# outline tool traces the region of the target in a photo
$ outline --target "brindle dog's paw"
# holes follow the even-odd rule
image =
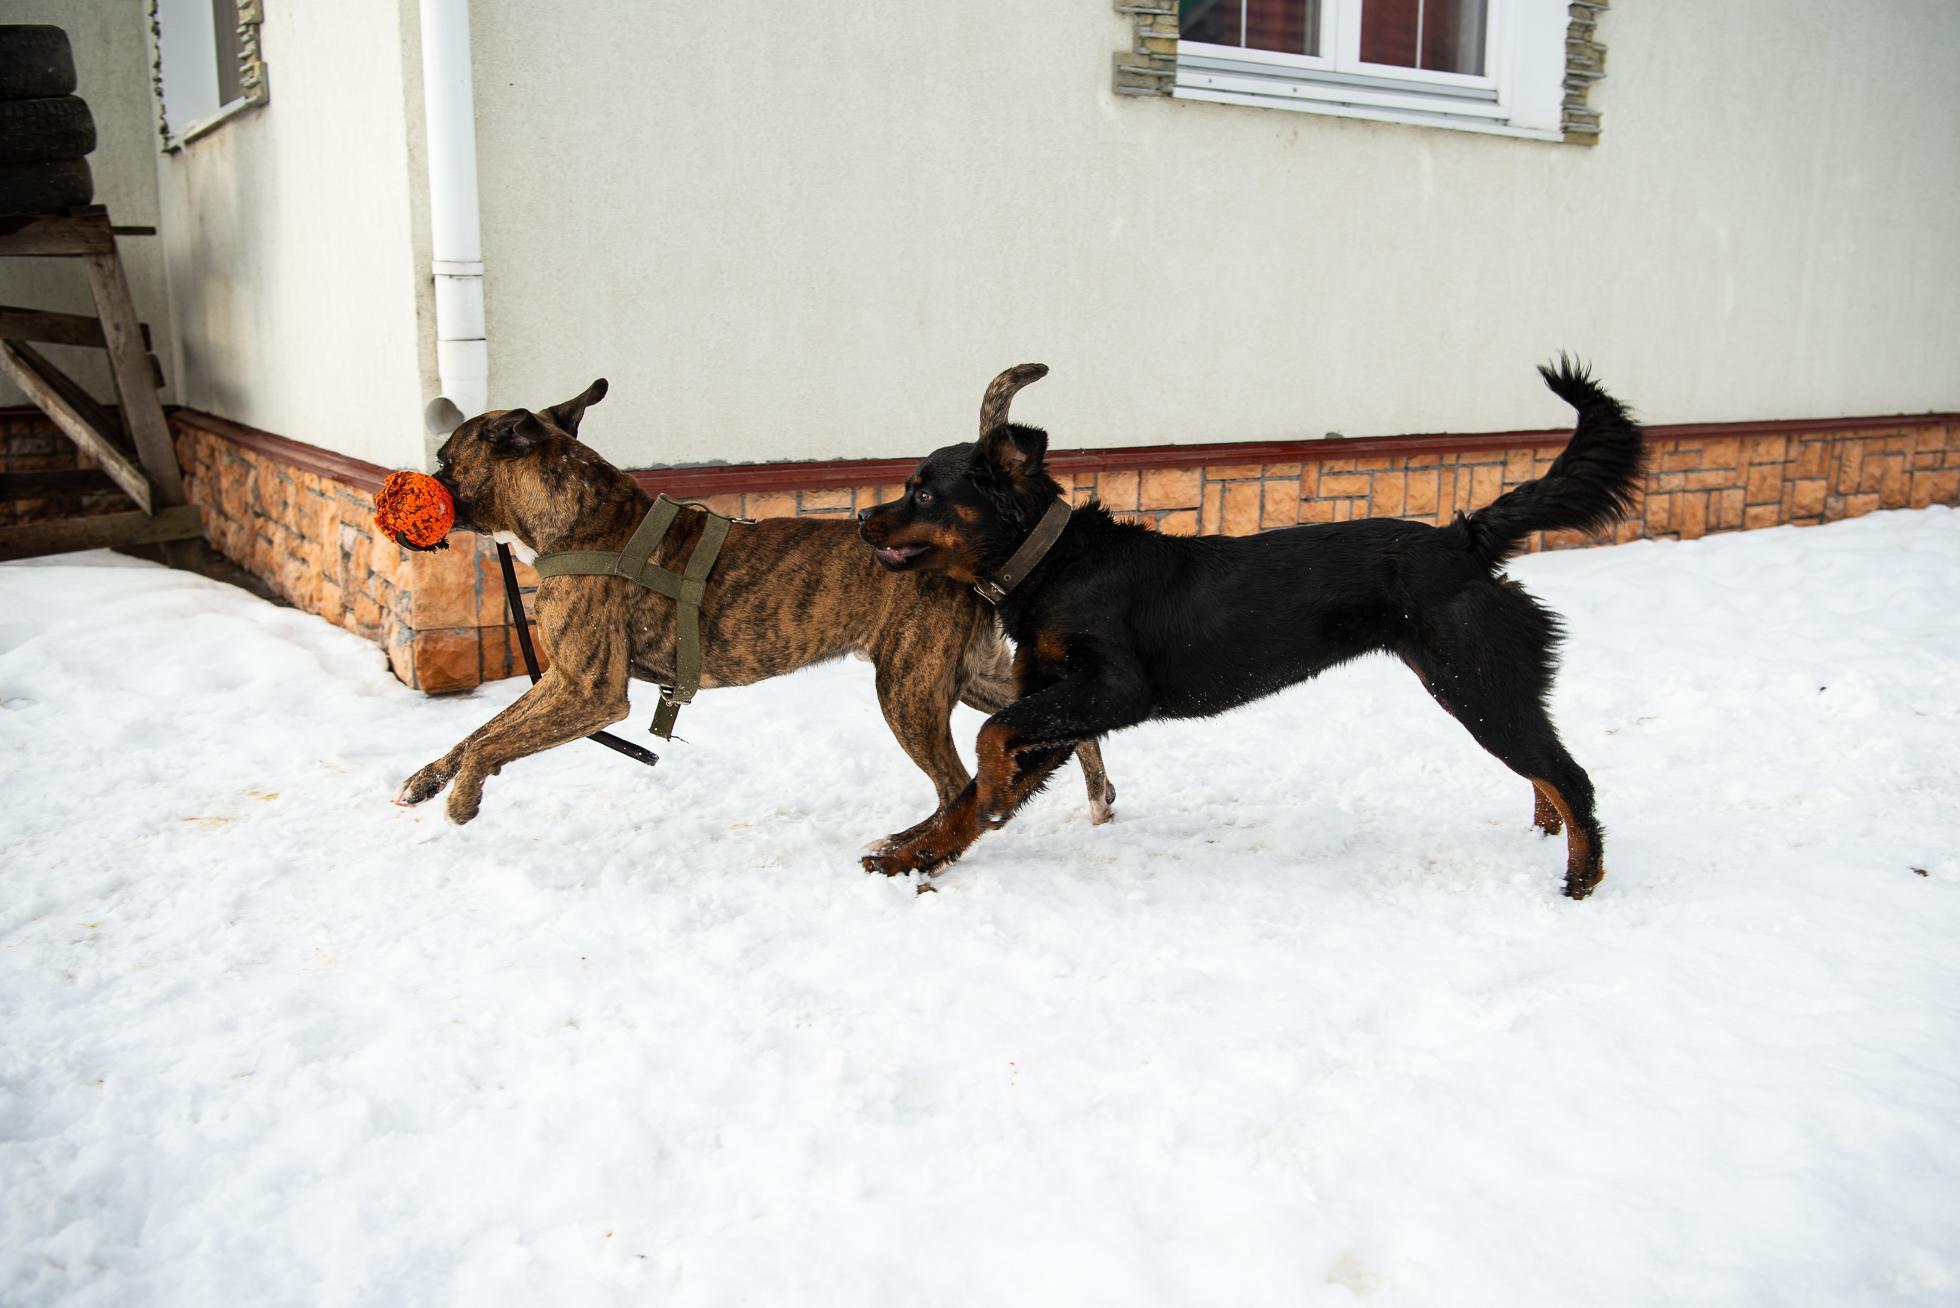
[[[438,794],[455,774],[454,766],[445,766],[446,760],[438,760],[415,773],[406,781],[393,801],[396,805],[406,807],[420,804]]]
[[[481,800],[481,783],[474,786],[459,785],[451,794],[446,806],[446,814],[449,820],[458,825],[466,824],[479,815]]]
[[[1093,825],[1102,825],[1114,820],[1113,804],[1116,798],[1116,790],[1113,784],[1105,784],[1104,794],[1100,801],[1091,799],[1090,804],[1090,819]]]

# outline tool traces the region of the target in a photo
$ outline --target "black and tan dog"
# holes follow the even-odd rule
[[[878,701],[899,744],[932,781],[942,808],[970,782],[950,734],[949,716],[956,701],[992,713],[1011,701],[1010,659],[995,617],[971,591],[946,577],[891,574],[868,558],[850,520],[775,519],[732,525],[706,587],[701,616],[702,687],[744,685],[855,652],[875,664]],[[453,782],[446,813],[459,824],[476,817],[485,780],[516,759],[580,738],[627,716],[629,678],[672,684],[675,653],[675,603],[622,577],[570,575],[543,579],[536,596],[536,623],[550,667],[538,683],[453,749],[409,778],[396,802],[422,804]],[[511,536],[536,553],[621,549],[652,503],[636,482],[576,439],[584,411],[607,393],[601,379],[578,397],[535,413],[524,409],[487,412],[458,425],[439,450],[437,476],[455,499],[457,528]],[[655,550],[654,563],[679,571],[692,550],[706,516],[683,511]],[[1079,747],[1094,822],[1107,821],[1114,796],[1094,740]],[[1005,421],[1012,389],[995,386],[982,403],[983,431]]]
[[[889,874],[935,868],[959,856],[984,830],[1003,826],[1077,744],[1150,719],[1214,716],[1374,650],[1397,655],[1481,745],[1534,786],[1536,823],[1549,834],[1568,833],[1565,894],[1583,898],[1603,877],[1603,843],[1590,780],[1560,742],[1546,709],[1560,635],[1558,621],[1498,569],[1532,531],[1603,528],[1630,509],[1644,461],[1644,440],[1623,409],[1581,370],[1562,360],[1558,370],[1541,369],[1549,388],[1579,411],[1575,436],[1545,474],[1442,528],[1392,518],[1296,527],[1248,537],[1169,537],[1113,518],[1099,506],[1056,510],[1060,489],[1045,471],[1046,433],[1016,424],[993,428],[978,442],[939,449],[909,478],[905,498],[863,512],[861,534],[888,569],[933,571],[969,584],[1012,581],[1044,519],[1061,534],[998,606],[1016,647],[1016,702],[990,718],[979,735],[977,781],[908,838],[864,859],[867,868]],[[1046,373],[1039,364],[1010,371],[1024,383]]]

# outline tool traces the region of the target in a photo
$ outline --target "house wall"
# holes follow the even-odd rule
[[[247,111],[157,162],[164,248],[179,336],[175,397],[179,402],[285,436],[393,467],[418,462],[423,455],[422,409],[435,390],[432,341],[426,325],[426,259],[418,266],[416,218],[425,188],[410,148],[421,118],[414,0],[337,0],[333,3],[267,3],[261,41],[270,90],[269,104]]]
[[[56,25],[68,32],[77,70],[77,93],[89,103],[99,142],[88,160],[96,185],[95,203],[106,206],[114,224],[128,226],[156,226],[160,217],[155,163],[159,140],[152,96],[147,26],[140,3],[78,3],[74,0],[7,0],[0,21]],[[163,249],[159,237],[128,236],[117,239],[138,317],[151,328],[154,353],[164,365],[166,402],[175,395],[174,338],[168,303]],[[95,310],[79,259],[0,258],[0,303],[92,315]],[[104,351],[48,345],[35,347],[99,398],[112,399],[112,385]],[[0,407],[22,404],[26,399],[10,381],[0,376]]]
[[[600,450],[624,465],[912,455],[969,435],[981,387],[1003,365],[1038,358],[1056,369],[1016,407],[1067,447],[1553,427],[1566,417],[1529,368],[1560,346],[1578,350],[1652,423],[1943,411],[1960,407],[1960,243],[1951,238],[1960,203],[1960,83],[1946,66],[1960,43],[1960,7],[1937,0],[1732,0],[1720,5],[1617,3],[1600,17],[1608,75],[1591,93],[1605,126],[1595,148],[1111,93],[1111,58],[1134,34],[1109,0],[828,6],[818,15],[762,0],[666,7],[540,0],[475,9],[474,45],[493,403],[541,406],[608,375],[614,390],[585,428]]]

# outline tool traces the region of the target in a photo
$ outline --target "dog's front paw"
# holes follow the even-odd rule
[[[426,766],[411,776],[404,784],[393,801],[396,805],[405,807],[419,805],[439,793],[455,774],[455,766],[445,758]]]
[[[867,872],[888,876],[908,875],[914,872],[930,874],[952,862],[958,857],[957,852],[944,852],[923,841],[914,841],[888,847],[878,852],[867,854],[860,859],[861,865]]]
[[[860,859],[861,866],[867,873],[874,873],[890,877],[901,875],[909,875],[912,869],[900,860],[893,857],[892,852],[888,849],[881,849],[875,852],[866,853]]]
[[[1116,791],[1113,784],[1105,784],[1103,796],[1099,799],[1090,799],[1090,819],[1093,825],[1102,825],[1114,820],[1113,804],[1116,798]]]

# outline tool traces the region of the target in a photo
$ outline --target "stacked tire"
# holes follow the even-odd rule
[[[51,25],[0,25],[0,215],[58,213],[91,203],[94,180],[85,157],[96,148],[95,124],[87,104],[73,93],[78,83],[67,33]]]

